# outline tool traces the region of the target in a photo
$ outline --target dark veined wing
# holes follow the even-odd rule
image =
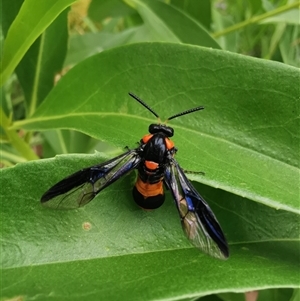
[[[196,190],[187,178],[175,159],[172,158],[166,167],[165,172],[165,181],[172,194],[181,218],[182,227],[187,236],[194,245],[202,250],[206,253],[216,258],[225,259],[229,257],[229,251],[226,239],[220,226],[215,216],[208,205]]]
[[[41,198],[41,202],[44,206],[59,209],[74,209],[85,205],[91,201],[100,191],[114,182],[127,173],[137,167],[141,160],[141,158],[138,153],[137,149],[131,150],[112,159],[101,164],[89,167],[81,170],[67,177],[56,184],[43,194]]]

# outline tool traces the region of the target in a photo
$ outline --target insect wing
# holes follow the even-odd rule
[[[165,180],[166,184],[171,191],[181,218],[182,227],[187,236],[194,245],[210,255],[221,259],[225,259],[229,256],[229,252],[227,242],[220,226],[215,216],[208,205],[192,185],[185,175],[183,171],[175,160],[176,159],[171,159],[165,170]]]
[[[137,150],[131,150],[123,154],[104,163],[83,169],[62,180],[45,192],[41,199],[41,203],[45,206],[57,209],[72,209],[84,206],[92,200],[100,191],[114,182],[127,173],[137,167],[141,160]]]

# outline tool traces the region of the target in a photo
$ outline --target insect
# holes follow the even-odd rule
[[[206,202],[196,190],[186,176],[174,157],[177,151],[171,138],[174,134],[174,129],[164,124],[158,123],[149,125],[149,133],[142,138],[137,148],[130,150],[106,162],[83,169],[60,181],[43,194],[40,202],[45,206],[58,209],[78,208],[87,204],[102,190],[110,185],[124,175],[135,169],[139,170],[137,180],[132,192],[134,200],[139,206],[145,209],[156,209],[164,203],[165,196],[163,188],[164,184],[171,193],[179,213],[183,229],[190,241],[198,248],[214,257],[225,259],[229,256],[228,244],[220,226],[215,216]],[[200,106],[174,115],[168,118],[167,121],[205,108]],[[128,93],[131,96],[160,120],[158,115],[142,100],[134,94]]]

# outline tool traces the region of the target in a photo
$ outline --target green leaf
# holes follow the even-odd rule
[[[53,87],[55,82],[55,75],[61,72],[67,49],[68,37],[67,18],[68,12],[66,9],[57,17],[33,44],[26,53],[16,69],[17,75],[23,89],[27,106],[27,111],[28,115],[32,115],[36,109]]]
[[[182,11],[172,6],[160,1],[146,0],[125,0],[134,6],[143,19],[145,24],[156,37],[156,40],[163,41],[184,43],[198,45],[220,49],[220,47],[216,41],[212,38],[203,26]]]
[[[271,1],[267,0],[262,0],[262,5],[265,11],[270,11],[274,9],[275,8],[273,3]]]
[[[45,97],[52,88],[54,84],[54,77],[62,68],[63,63],[67,48],[68,35],[67,26],[67,11],[65,9],[31,46],[22,59],[16,68],[16,72],[24,93],[25,97],[27,112],[29,115],[33,113],[35,109]],[[12,2],[5,0],[3,4],[4,26],[6,36],[8,29],[20,8],[22,3],[19,3],[19,7],[11,6]],[[17,1],[13,3],[16,5]]]
[[[279,45],[280,46],[280,50],[283,60],[283,62],[299,68],[300,67],[299,56],[299,46],[297,42],[299,35],[299,27],[290,25],[286,27],[286,28]]]
[[[14,20],[20,9],[24,0],[17,0],[13,1],[7,0],[2,0],[0,3],[1,13],[2,11],[1,20],[2,33],[5,37],[6,36],[9,29],[9,28]]]
[[[135,13],[134,12],[134,10],[123,2],[122,0],[93,0],[90,5],[88,14],[93,20],[97,21],[101,21],[106,18],[112,18],[123,17],[126,15]]]
[[[214,22],[214,30],[215,32],[219,32],[224,30],[228,27],[232,26],[235,23],[231,14],[227,14],[227,15],[221,12],[217,9],[213,9],[212,14]],[[224,35],[222,35],[216,39],[222,49],[227,50],[233,52],[237,52],[240,40],[237,32],[231,32],[231,33]]]
[[[53,21],[64,9],[72,4],[75,0],[51,0],[53,1],[42,0],[38,1],[34,0],[25,0],[17,16],[9,29],[3,48],[3,54],[1,63],[2,67],[1,78],[1,85],[6,81],[29,48],[43,31],[50,25]]]
[[[188,14],[193,17],[197,20],[208,29],[210,29],[212,20],[211,19],[211,1],[209,0],[204,0],[200,1],[196,0],[171,0],[171,4],[179,8],[184,11]]]
[[[293,295],[290,300],[291,301],[295,301],[299,300],[300,294],[300,290],[298,287],[296,290],[295,288]]]
[[[112,151],[112,146],[100,142],[80,132],[69,130],[52,130],[48,131],[43,131],[42,135],[44,139],[43,148],[43,158],[47,158],[55,156],[56,154],[79,153],[92,153],[96,150],[109,152]],[[115,150],[115,146],[113,149]]]
[[[154,122],[153,116],[127,95],[128,91],[134,92],[147,102],[165,120],[168,116],[202,104],[206,110],[176,119],[171,124],[175,131],[174,141],[178,149],[177,158],[182,167],[188,170],[205,171],[205,176],[191,175],[193,179],[201,182],[265,204],[275,208],[299,212],[298,196],[299,162],[299,109],[298,88],[299,70],[279,63],[261,60],[217,50],[185,45],[161,43],[145,43],[126,46],[100,53],[75,66],[54,88],[32,118],[14,123],[14,127],[35,130],[62,128],[76,129],[97,138],[121,147],[128,146],[133,147],[147,131],[149,124]]]
[[[282,13],[275,16],[270,17],[265,19],[260,22],[261,24],[268,23],[284,23],[298,25],[299,23],[299,9],[293,9]]]
[[[165,204],[159,209],[152,211],[143,211],[132,202],[131,191],[134,181],[134,174],[126,176],[100,193],[90,204],[78,210],[63,211],[46,209],[41,206],[39,200],[44,191],[60,179],[81,168],[104,161],[103,156],[98,153],[94,155],[65,155],[50,159],[19,164],[14,167],[0,170],[1,187],[5,187],[1,193],[1,254],[2,296],[8,298],[19,296],[37,300],[82,300],[88,296],[88,300],[172,300],[185,299],[226,291],[237,292],[270,287],[297,287],[299,279],[299,215],[281,210],[273,209],[219,190],[195,183],[195,187],[209,203],[220,222],[229,241],[231,256],[228,261],[219,261],[208,256],[191,246],[183,234],[176,209],[168,191]]]
[[[71,36],[70,41],[70,45],[65,63],[65,65],[72,65],[77,63],[90,56],[103,51],[104,50],[127,44],[130,40],[137,32],[141,27],[135,27],[123,31],[119,33],[109,33],[105,32],[93,33],[89,33],[82,35],[75,35]]]

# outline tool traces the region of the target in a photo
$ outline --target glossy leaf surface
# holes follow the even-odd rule
[[[234,193],[279,209],[299,212],[298,192],[299,165],[299,108],[298,89],[299,70],[282,64],[255,59],[226,52],[193,46],[159,43],[146,43],[126,46],[99,54],[86,60],[72,69],[56,86],[32,118],[15,123],[15,127],[36,130],[59,128],[77,129],[94,137],[122,147],[126,146],[135,147],[136,143],[147,131],[149,124],[156,121],[151,114],[127,95],[130,90],[143,99],[160,114],[162,120],[175,113],[200,105],[204,106],[205,110],[175,119],[170,122],[175,131],[174,141],[179,150],[177,156],[182,166],[188,170],[205,172],[205,177],[193,176],[199,181]]]
[[[142,210],[133,203],[131,192],[134,179],[134,174],[125,177],[103,191],[88,205],[78,210],[52,210],[41,207],[39,199],[45,190],[62,178],[79,169],[103,161],[103,157],[99,154],[93,155],[71,155],[21,164],[1,171],[1,186],[6,188],[1,197],[2,275],[2,296],[8,298],[24,296],[38,300],[83,300],[88,294],[88,300],[167,300],[180,299],[227,291],[239,292],[268,287],[297,287],[299,271],[299,215],[281,210],[276,210],[230,194],[220,190],[194,183],[196,188],[208,202],[219,220],[227,237],[231,253],[229,260],[222,261],[209,257],[190,245],[183,233],[175,206],[168,191],[165,204],[159,209],[149,212]]]

